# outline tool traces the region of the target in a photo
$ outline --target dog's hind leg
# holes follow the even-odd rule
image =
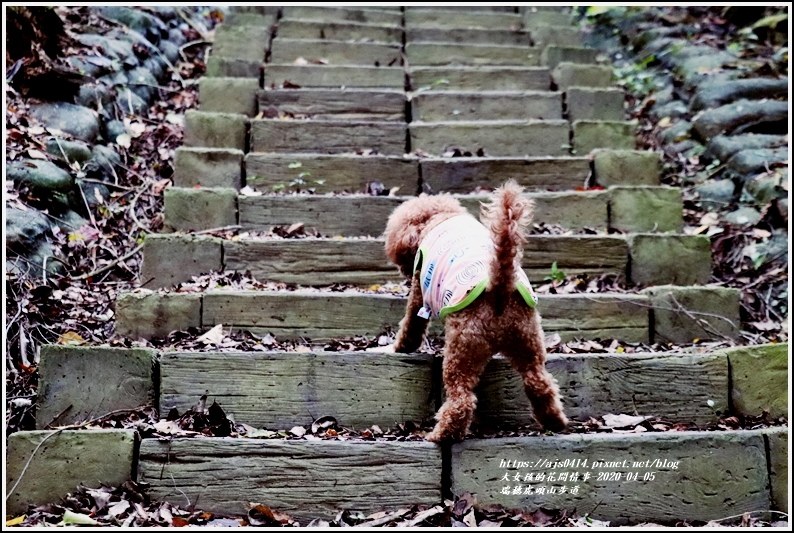
[[[471,424],[476,407],[477,399],[473,392],[492,353],[490,345],[479,335],[467,334],[459,328],[465,328],[464,321],[457,321],[457,325],[447,324],[443,365],[443,379],[447,398],[436,416],[438,423],[432,432],[425,437],[428,441],[438,442],[448,440],[458,441],[463,440]],[[455,317],[449,317],[448,322],[455,321]]]
[[[545,349],[544,340],[537,313],[532,312],[533,316],[526,326],[522,326],[503,348],[502,353],[509,358],[513,366],[521,375],[525,392],[532,406],[534,416],[545,429],[553,431],[559,431],[565,428],[568,422],[564,413],[556,380],[545,368]]]

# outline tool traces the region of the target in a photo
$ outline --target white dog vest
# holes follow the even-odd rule
[[[488,269],[494,253],[493,242],[489,231],[471,215],[459,215],[445,221],[434,228],[421,243],[415,260],[414,271],[421,265],[421,287],[424,306],[418,314],[424,318],[429,318],[431,314],[443,320],[448,314],[456,312],[471,304],[486,288],[489,283]],[[537,298],[524,271],[518,268],[516,288],[529,306],[534,308],[537,303]]]

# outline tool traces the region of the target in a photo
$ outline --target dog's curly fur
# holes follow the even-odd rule
[[[522,195],[522,188],[511,180],[496,191],[492,204],[482,206],[481,221],[491,231],[494,247],[494,255],[489,268],[490,283],[486,291],[470,305],[446,318],[443,372],[446,400],[436,417],[438,424],[426,438],[431,441],[462,440],[468,431],[476,406],[476,397],[473,392],[488,361],[499,352],[508,358],[521,376],[536,419],[547,429],[559,431],[567,425],[556,381],[545,369],[546,351],[538,312],[527,305],[515,287],[516,271],[520,267],[526,228],[532,216],[533,204]],[[429,320],[416,316],[423,303],[419,272],[414,273],[414,260],[422,240],[434,227],[450,218],[467,213],[457,200],[446,194],[431,196],[421,196],[403,203],[390,215],[385,232],[387,256],[412,283],[405,316],[402,320],[394,345],[396,352],[414,352],[421,344]]]

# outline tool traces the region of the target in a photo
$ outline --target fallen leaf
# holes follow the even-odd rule
[[[184,432],[175,421],[160,421],[153,424],[154,429],[159,433],[166,434],[180,434]]]
[[[223,328],[223,324],[218,324],[197,339],[197,341],[201,342],[206,345],[211,345],[209,344],[217,345],[221,344],[224,338]]]
[[[302,437],[307,433],[306,429],[301,426],[295,426],[288,432],[298,437]]]
[[[73,331],[67,331],[67,332],[59,336],[57,343],[64,345],[80,345],[86,342],[84,338],[77,333]]]
[[[117,136],[115,142],[120,146],[126,148],[130,148],[132,136],[126,133]]]
[[[614,428],[633,427],[653,417],[651,416],[634,416],[623,414],[616,415],[610,413],[602,416],[606,427]]]
[[[63,518],[59,525],[84,525],[95,526],[100,524],[88,515],[73,512],[73,511],[66,509],[64,513]]]
[[[247,185],[246,186],[240,189],[239,193],[244,196],[260,196],[264,193],[257,191],[251,187]]]
[[[304,232],[304,224],[301,222],[296,222],[289,226],[286,232],[288,236],[292,236]]]
[[[700,222],[702,225],[711,226],[717,225],[719,222],[719,215],[715,212],[708,212],[701,217]]]
[[[176,125],[180,126],[184,125],[184,115],[180,114],[170,113],[166,115],[165,120],[170,123]]]
[[[146,127],[143,123],[139,122],[133,122],[128,118],[124,118],[124,124],[126,132],[132,136],[130,137],[136,138],[142,135],[145,131]]]
[[[107,514],[114,517],[119,515],[127,511],[130,506],[130,502],[127,500],[122,500],[112,506],[108,509]]]
[[[440,506],[434,506],[433,508],[429,509],[418,514],[411,520],[397,524],[399,525],[403,525],[407,527],[415,526],[416,525],[431,517],[444,512],[444,507]]]
[[[27,150],[27,154],[32,158],[35,159],[46,160],[47,159],[47,155],[45,153],[35,149],[31,148]]]
[[[331,416],[324,416],[315,420],[312,424],[311,429],[312,433],[317,433],[321,429],[326,429],[334,427],[338,424],[335,418]]]
[[[6,521],[6,526],[9,527],[18,525],[22,523],[26,517],[26,515],[22,515],[20,516]]]
[[[547,349],[551,349],[556,347],[561,344],[561,338],[559,334],[554,333],[545,337],[545,344]]]

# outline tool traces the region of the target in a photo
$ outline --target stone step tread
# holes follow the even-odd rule
[[[753,430],[722,432],[673,432],[645,434],[597,434],[467,440],[452,447],[451,462],[452,492],[457,495],[467,492],[477,493],[480,504],[500,503],[510,509],[542,506],[566,509],[590,509],[592,518],[620,523],[647,521],[709,520],[724,517],[726,504],[736,513],[772,508],[765,442],[768,432]],[[265,501],[272,508],[304,520],[320,517],[330,519],[342,508],[366,513],[418,504],[433,505],[441,501],[441,447],[421,442],[279,441],[225,438],[177,438],[167,442],[146,438],[141,444],[139,470],[141,479],[151,484],[151,497],[179,503],[199,500],[203,509],[221,513],[246,514],[245,501]],[[512,483],[513,476],[543,473],[579,472],[578,482],[545,482],[541,484],[581,488],[575,494],[523,495],[502,494],[502,488],[526,483]],[[617,482],[606,475],[616,472],[637,472],[638,482]],[[536,466],[537,459],[563,462],[555,467]],[[506,467],[507,460],[523,461],[531,464]],[[613,466],[595,461],[611,461],[622,466]],[[585,471],[590,474],[588,481],[581,481]],[[506,473],[510,481],[499,480]]]
[[[375,424],[387,429],[408,421],[419,423],[432,418],[441,387],[435,367],[441,361],[428,354],[376,354],[365,352],[316,352],[309,353],[280,352],[164,352],[160,358],[160,413],[175,408],[181,413],[195,405],[200,394],[208,394],[208,402],[217,401],[236,422],[258,427],[289,430],[292,426],[311,424],[314,415],[333,416],[340,426],[360,429]],[[728,408],[728,359],[724,353],[698,355],[672,352],[629,355],[625,353],[549,355],[545,366],[558,381],[566,414],[569,419],[583,422],[609,413],[660,417],[668,421],[704,425],[715,422]],[[489,362],[477,389],[479,422],[509,428],[535,424],[521,379],[505,358],[497,356]],[[321,367],[322,378],[315,376]]]

